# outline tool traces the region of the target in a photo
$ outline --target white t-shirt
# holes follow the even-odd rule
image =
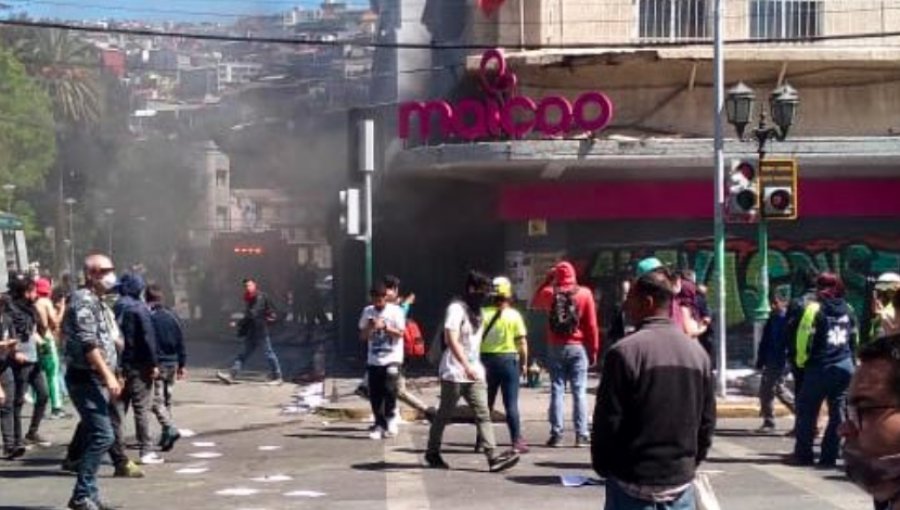
[[[459,332],[459,341],[462,347],[463,355],[467,357],[469,365],[479,374],[479,379],[485,381],[485,371],[480,359],[480,349],[484,325],[480,326],[477,331],[473,331],[473,326],[466,312],[465,306],[459,302],[454,302],[448,307],[444,325],[445,336],[450,331]],[[440,363],[439,373],[442,380],[453,382],[475,382],[465,375],[465,369],[454,356],[450,348],[446,347]]]
[[[385,331],[373,331],[368,340],[368,355],[367,364],[371,366],[386,366],[394,363],[399,364],[403,363],[404,352],[403,337],[394,337]],[[394,304],[387,304],[380,312],[370,305],[363,310],[359,323],[359,329],[364,331],[370,320],[381,318],[389,328],[403,331],[405,327],[405,315],[402,309]]]

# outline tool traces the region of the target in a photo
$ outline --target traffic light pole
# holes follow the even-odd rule
[[[717,392],[720,397],[725,397],[727,393],[726,305],[725,270],[725,225],[724,221],[725,203],[725,171],[723,114],[725,101],[724,86],[724,49],[723,45],[724,23],[723,0],[715,0],[714,7],[714,70],[715,100],[714,117],[715,191],[714,216],[714,229],[716,309],[717,358],[718,376]]]
[[[761,265],[760,270],[760,278],[758,290],[758,300],[756,309],[754,313],[754,352],[756,352],[756,348],[762,340],[763,331],[770,314],[769,295],[769,267],[768,260],[769,256],[768,241],[768,223],[764,214],[762,214],[762,205],[759,216],[757,236],[758,250]],[[764,146],[764,142],[760,144],[757,169],[761,172],[762,166],[762,162],[765,157]]]
[[[364,175],[365,217],[365,230],[363,238],[365,245],[365,284],[366,294],[372,288],[374,279],[373,258],[373,235],[374,231],[373,220],[373,176],[375,169],[375,123],[373,119],[366,119],[361,122],[361,148],[360,156],[361,170]]]

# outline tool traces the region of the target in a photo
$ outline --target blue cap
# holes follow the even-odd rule
[[[663,263],[656,257],[649,257],[644,259],[637,263],[636,270],[636,277],[639,278],[660,268],[665,267]]]

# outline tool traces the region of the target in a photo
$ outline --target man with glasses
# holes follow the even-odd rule
[[[854,483],[865,490],[875,498],[877,510],[900,510],[900,334],[877,339],[863,347],[859,353],[860,364],[851,382],[848,404],[845,409],[845,420],[841,428],[841,434],[845,440],[843,453],[847,474]]]

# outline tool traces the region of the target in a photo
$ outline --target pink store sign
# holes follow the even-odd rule
[[[443,137],[455,136],[468,141],[498,136],[505,134],[513,138],[522,138],[535,131],[548,137],[564,135],[574,130],[593,132],[604,130],[612,121],[614,110],[612,101],[602,92],[592,91],[581,94],[573,102],[563,96],[547,96],[539,100],[514,94],[518,81],[517,76],[509,69],[501,49],[491,49],[482,54],[480,69],[481,84],[486,94],[486,99],[465,98],[454,104],[444,100],[402,103],[399,108],[399,136],[402,140],[411,138],[413,119],[418,119],[418,134],[423,140],[431,136],[432,120],[436,119]]]

